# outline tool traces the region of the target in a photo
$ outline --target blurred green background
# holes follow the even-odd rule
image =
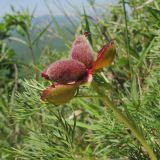
[[[87,31],[91,33],[89,40],[94,50],[96,57],[100,48],[111,40],[115,41],[117,53],[112,66],[99,71],[94,75],[94,79],[105,94],[109,96],[126,117],[136,124],[139,130],[144,136],[149,144],[153,149],[159,160],[160,158],[160,69],[160,4],[159,0],[122,0],[117,1],[103,0],[63,0],[59,1],[45,0],[0,0],[0,160],[53,160],[108,160],[112,159],[129,160],[148,160],[149,158],[145,150],[130,131],[130,129],[118,121],[116,115],[108,107],[106,110],[104,101],[99,98],[92,88],[88,86],[81,86],[78,94],[68,103],[57,106],[52,104],[44,103],[40,97],[43,90],[52,84],[41,77],[42,71],[51,63],[57,60],[69,57],[71,47],[75,37]]]

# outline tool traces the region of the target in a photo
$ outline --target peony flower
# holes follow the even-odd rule
[[[86,34],[77,37],[72,46],[70,59],[60,60],[57,61],[49,65],[47,69],[42,73],[42,77],[53,82],[54,84],[43,91],[41,98],[43,101],[55,104],[61,104],[65,103],[69,101],[75,96],[76,92],[80,85],[87,83],[92,81],[92,76],[96,70],[101,69],[101,68],[110,66],[113,60],[116,53],[114,42],[112,41],[104,46],[99,52],[97,57],[95,61],[94,62],[93,50],[87,38]]]

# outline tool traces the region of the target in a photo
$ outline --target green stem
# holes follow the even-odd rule
[[[130,53],[129,37],[128,35],[129,35],[128,31],[128,27],[127,14],[125,4],[125,0],[122,0],[123,5],[123,9],[125,21],[125,36],[127,47],[127,53],[129,65],[129,69],[131,70],[131,66],[130,57],[129,51]]]
[[[26,32],[28,41],[28,47],[30,51],[32,59],[33,65],[34,66],[36,66],[36,62],[34,53],[33,48],[33,44],[31,39],[31,35],[29,31]],[[35,68],[35,78],[37,81],[37,71]]]
[[[153,151],[152,149],[147,143],[144,137],[133,123],[122,113],[120,109],[118,109],[108,97],[105,97],[105,104],[112,109],[112,111],[116,114],[118,119],[122,122],[132,131],[135,136],[143,146],[148,153],[149,156],[151,160],[157,160],[156,156]],[[92,85],[95,90],[100,96],[104,97],[104,92],[101,90],[99,88],[95,82],[93,82]]]

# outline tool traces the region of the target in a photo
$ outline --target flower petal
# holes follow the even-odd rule
[[[97,58],[97,59],[93,64],[92,70],[94,71],[101,68],[110,66],[115,56],[116,52],[116,50],[115,45],[113,41],[111,41],[111,42],[107,44],[100,50],[98,55]]]
[[[41,99],[46,102],[52,103],[57,105],[66,103],[67,102],[71,100],[74,96],[76,92],[76,90],[78,87],[79,86],[75,84],[71,85],[67,84],[69,85],[60,85],[52,86],[44,90],[42,94]]]
[[[77,60],[85,64],[88,69],[91,68],[93,61],[93,51],[91,45],[90,46],[89,42],[86,37],[88,35],[82,35],[78,37],[77,37],[73,44],[71,51],[72,60],[73,59]]]

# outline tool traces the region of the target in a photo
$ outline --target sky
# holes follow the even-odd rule
[[[88,12],[89,12],[90,9],[87,0],[0,0],[0,17],[1,17],[6,13],[10,13],[11,11],[11,6],[13,6],[16,10],[20,10],[20,11],[25,9],[28,8],[31,13],[36,7],[35,15],[33,16],[42,16],[48,14],[48,10],[45,4],[45,2],[47,3],[54,13],[56,15],[60,15],[63,13],[57,7],[55,4],[57,4],[60,2],[68,15],[73,15],[76,9],[81,10],[82,10],[82,4],[83,4]],[[108,4],[112,4],[114,0],[95,0],[96,4],[103,6],[107,3]],[[71,5],[68,4],[70,3]]]

